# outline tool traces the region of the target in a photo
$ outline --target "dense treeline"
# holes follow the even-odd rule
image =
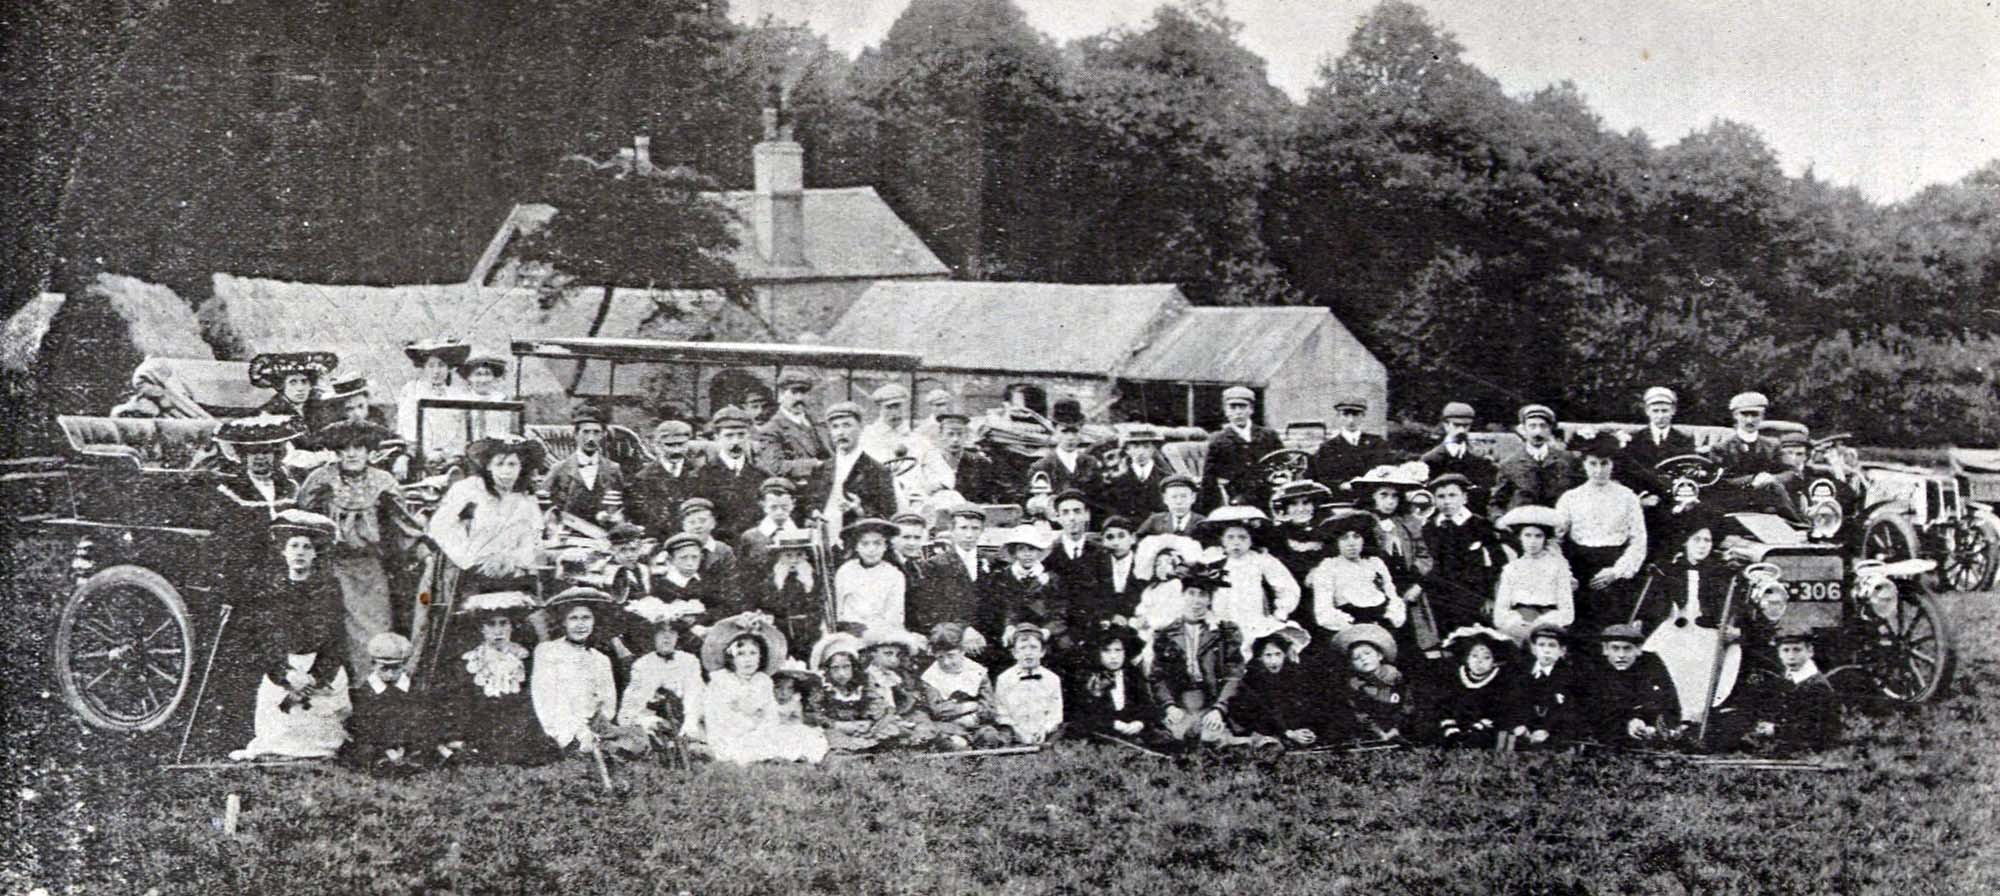
[[[1348,34],[1302,105],[1278,92],[1214,0],[1181,0],[1142,24],[1061,46],[1031,28],[1010,0],[914,0],[879,45],[850,61],[801,28],[732,25],[721,2],[582,0],[466,4],[401,0],[202,3],[101,1],[38,5],[6,62],[11,79],[36,86],[8,101],[15,121],[36,121],[37,151],[11,163],[45,238],[10,247],[35,275],[10,274],[8,302],[109,269],[167,283],[198,301],[213,270],[336,282],[383,283],[461,279],[511,202],[546,194],[565,154],[603,157],[649,133],[656,163],[694,171],[698,183],[746,187],[759,105],[773,82],[785,85],[816,186],[874,184],[963,278],[1178,282],[1200,302],[1328,306],[1390,363],[1396,413],[1426,420],[1447,395],[1471,399],[1493,418],[1525,400],[1547,400],[1572,417],[1629,416],[1645,383],[1680,387],[1693,419],[1719,419],[1728,393],[1750,387],[1773,393],[1776,413],[1890,442],[1992,443],[2000,428],[1994,369],[2000,345],[2000,163],[1889,206],[1811,177],[1788,178],[1753,127],[1724,120],[1662,147],[1642,133],[1610,131],[1570,83],[1515,97],[1464,60],[1460,45],[1411,3],[1385,0]],[[671,268],[718,246],[704,229]],[[665,280],[676,273],[640,262],[630,276]],[[626,269],[607,258],[592,273]]]

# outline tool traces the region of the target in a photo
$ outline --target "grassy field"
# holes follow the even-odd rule
[[[622,792],[603,795],[582,762],[537,769],[461,769],[394,783],[335,769],[166,772],[145,767],[157,745],[84,733],[43,688],[45,594],[35,590],[52,563],[29,547],[14,554],[18,575],[8,584],[4,678],[11,824],[0,880],[4,892],[163,893],[1050,893],[1831,893],[2000,893],[2000,796],[1994,718],[2000,709],[2000,596],[1969,595],[1946,598],[1960,637],[1960,683],[1949,700],[1913,713],[1850,719],[1851,745],[1828,757],[1849,767],[1836,774],[1702,770],[1622,756],[1451,754],[1426,751],[1252,761],[1162,760],[1090,744],[1066,744],[1042,755],[969,760],[855,759],[819,768],[699,766],[691,773],[650,765],[613,766]],[[240,831],[223,835],[218,821],[229,793],[242,799]]]

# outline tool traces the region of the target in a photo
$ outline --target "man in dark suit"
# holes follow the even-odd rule
[[[1310,478],[1334,490],[1338,495],[1354,497],[1345,484],[1350,480],[1363,475],[1378,465],[1391,462],[1386,442],[1379,436],[1362,432],[1360,426],[1367,407],[1366,399],[1355,396],[1344,396],[1336,400],[1335,406],[1337,429],[1322,442],[1312,461]]]
[[[997,504],[1017,500],[1018,496],[1013,490],[1017,483],[1004,481],[995,461],[977,446],[967,446],[967,427],[970,419],[962,412],[946,408],[935,416],[936,431],[920,463],[932,471],[943,487],[955,490],[969,502],[980,504]],[[950,471],[947,478],[942,470]]]
[[[1655,471],[1656,464],[1668,458],[1696,453],[1696,446],[1692,436],[1672,428],[1677,409],[1677,396],[1670,388],[1655,386],[1646,390],[1643,399],[1648,425],[1645,430],[1632,433],[1614,463],[1615,478],[1641,495],[1642,503],[1649,508],[1658,506],[1671,497],[1671,485]]]
[[[1058,651],[1074,645],[1074,633],[1069,631],[1070,609],[1066,601],[1066,585],[1045,566],[1044,560],[1053,544],[1053,535],[1043,526],[1030,524],[1018,526],[1009,533],[1005,547],[1011,562],[1003,569],[981,578],[978,588],[978,605],[975,626],[983,634],[989,630],[1004,633],[1006,627],[1025,622],[1040,626],[1051,631],[1051,643],[1061,645]],[[1000,637],[996,635],[988,640],[997,647]]]
[[[656,539],[663,539],[677,531],[678,508],[683,500],[692,497],[697,461],[689,455],[688,445],[693,433],[692,427],[680,420],[666,420],[655,426],[653,434],[654,458],[628,478],[626,496],[628,516]]]
[[[807,403],[816,384],[812,377],[794,371],[779,378],[778,410],[756,429],[757,456],[761,466],[775,474],[786,476],[801,483],[832,455],[832,443],[824,426],[811,420]]]
[[[1476,513],[1485,508],[1486,486],[1496,481],[1497,468],[1493,461],[1471,450],[1469,437],[1476,419],[1474,409],[1467,403],[1454,401],[1446,404],[1440,416],[1443,436],[1440,444],[1420,457],[1432,478],[1450,474],[1458,474],[1474,484],[1468,495],[1468,506]]]
[[[1204,489],[1199,506],[1210,509],[1229,503],[1255,502],[1264,487],[1263,475],[1258,465],[1259,458],[1284,447],[1277,432],[1252,423],[1255,393],[1247,387],[1233,386],[1223,391],[1225,424],[1208,438],[1204,466]]]
[[[1085,627],[1101,619],[1108,619],[1111,614],[1102,612],[1110,582],[1110,555],[1091,531],[1091,512],[1087,497],[1080,490],[1070,489],[1055,496],[1052,503],[1061,528],[1056,541],[1043,563],[1063,584],[1065,599],[1077,624]]]
[[[1166,477],[1160,485],[1160,495],[1166,510],[1154,513],[1147,517],[1136,534],[1140,537],[1158,534],[1175,534],[1193,537],[1195,529],[1205,519],[1205,515],[1194,511],[1198,487],[1194,480],[1186,476],[1176,474]]]
[[[1101,494],[1101,502],[1106,512],[1134,519],[1143,519],[1166,508],[1160,493],[1160,486],[1170,474],[1157,452],[1164,439],[1158,429],[1150,426],[1136,426],[1124,433],[1121,445],[1124,455],[1124,466],[1116,473],[1106,478]]]
[[[951,622],[972,625],[979,613],[979,589],[983,581],[995,572],[994,564],[979,554],[979,543],[985,530],[986,516],[978,505],[962,504],[952,509],[950,515],[949,546],[922,561],[921,586],[907,590],[905,614],[909,630],[926,633],[938,623]]]
[[[1703,497],[1727,509],[1750,510],[1778,513],[1802,524],[1807,522],[1799,509],[1791,504],[1781,477],[1792,469],[1784,461],[1779,441],[1760,433],[1769,401],[1759,392],[1745,392],[1732,397],[1729,406],[1735,425],[1735,432],[1712,447],[1711,453],[1722,468],[1722,480]]]
[[[585,520],[595,520],[607,491],[623,492],[625,488],[623,473],[618,463],[602,453],[607,418],[602,410],[586,406],[575,414],[572,421],[577,444],[576,450],[551,471],[547,484],[552,506]]]
[[[759,519],[761,486],[770,474],[754,462],[750,450],[751,418],[747,413],[733,406],[724,406],[711,416],[710,427],[716,445],[713,454],[696,474],[692,486],[693,495],[711,501],[716,518],[716,531],[733,535],[754,524]]]
[[[1582,482],[1577,461],[1570,453],[1553,443],[1555,416],[1551,409],[1542,404],[1530,404],[1521,409],[1519,416],[1523,445],[1502,457],[1496,465],[1497,471],[1491,498],[1491,509],[1497,514],[1526,504],[1553,507],[1561,494]]]
[[[1029,466],[1029,480],[1033,481],[1038,474],[1047,478],[1052,495],[1071,489],[1081,490],[1094,504],[1097,491],[1102,486],[1102,471],[1097,459],[1082,450],[1081,427],[1084,421],[1080,405],[1073,399],[1059,399],[1052,410],[1051,419],[1055,429],[1054,434],[1055,444],[1046,455]]]
[[[1486,612],[1502,569],[1509,560],[1502,537],[1488,519],[1471,511],[1466,504],[1472,483],[1461,474],[1451,473],[1433,479],[1429,484],[1437,503],[1436,513],[1424,525],[1423,536],[1434,562],[1431,571],[1422,582],[1434,624],[1433,635],[1447,634],[1460,627],[1477,624],[1491,616]]]
[[[795,527],[795,488],[791,480],[782,476],[770,476],[760,486],[760,505],[763,515],[758,523],[736,535],[733,547],[737,558],[737,568],[750,577],[760,577],[770,571],[772,545],[779,532]]]
[[[1148,582],[1139,577],[1136,562],[1136,529],[1130,518],[1120,515],[1112,515],[1105,520],[1100,528],[1100,543],[1109,556],[1107,570],[1109,578],[1100,595],[1103,599],[1103,608],[1099,618],[1108,619],[1114,616],[1131,616],[1136,609],[1138,601]]]
[[[896,513],[897,501],[892,479],[887,469],[861,450],[859,440],[862,424],[862,408],[853,402],[839,402],[826,410],[825,423],[834,447],[833,457],[813,471],[801,493],[806,514],[817,512],[837,526],[870,517],[886,518]]]

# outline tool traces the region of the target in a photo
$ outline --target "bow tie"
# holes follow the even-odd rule
[[[1020,676],[1019,680],[1024,681],[1031,681],[1040,680],[1043,676],[1038,672],[1036,673],[1025,673]]]

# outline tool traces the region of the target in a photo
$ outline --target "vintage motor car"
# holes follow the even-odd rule
[[[1859,465],[1866,484],[1862,515],[1861,543],[1864,556],[1891,561],[1918,557],[1938,560],[1938,571],[1921,582],[1927,587],[1976,592],[1991,587],[2000,561],[2000,520],[1989,505],[1967,500],[1963,478],[1913,465],[1863,461]]]
[[[1816,656],[1829,679],[1847,698],[1916,703],[1937,699],[1948,691],[1955,669],[1954,640],[1949,622],[1933,595],[1916,586],[1915,580],[1936,567],[1931,561],[1859,559],[1817,518],[1811,529],[1802,529],[1771,512],[1725,512],[1717,548],[1737,570],[1731,598],[1749,602],[1744,633],[1746,653],[1763,648],[1781,620],[1802,621],[1817,631]],[[1657,469],[1673,483],[1676,493],[1699,501],[1700,490],[1718,481],[1720,472],[1713,460],[1700,454],[1664,459]]]

